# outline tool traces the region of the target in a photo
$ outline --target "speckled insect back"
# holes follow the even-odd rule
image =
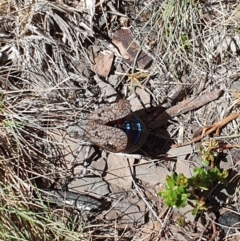
[[[86,125],[86,135],[89,140],[94,144],[107,150],[113,152],[120,152],[131,153],[136,151],[141,148],[146,141],[148,134],[147,128],[140,118],[136,115],[131,112],[131,106],[129,101],[121,99],[119,102],[104,106],[96,110],[87,116],[88,121]]]

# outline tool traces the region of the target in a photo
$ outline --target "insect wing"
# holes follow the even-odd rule
[[[87,116],[87,119],[93,121],[98,121],[99,124],[103,124],[117,119],[120,119],[128,115],[131,111],[131,106],[129,101],[127,100],[122,99],[117,102],[109,105],[105,105],[99,108],[91,113]]]
[[[122,152],[126,149],[128,142],[128,138],[125,132],[120,129],[109,126],[98,124],[94,121],[89,121],[86,127],[86,135],[92,143],[107,150],[111,152]]]

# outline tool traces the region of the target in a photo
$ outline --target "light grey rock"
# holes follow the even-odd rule
[[[68,185],[69,189],[69,191],[78,192],[82,193],[85,192],[89,193],[94,194],[97,196],[105,196],[110,193],[109,192],[108,184],[99,177],[84,177],[80,179],[76,179]]]

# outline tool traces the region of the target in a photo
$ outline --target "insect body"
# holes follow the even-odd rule
[[[86,135],[91,142],[109,151],[114,152],[120,152],[131,153],[137,150],[142,147],[146,140],[148,135],[147,129],[145,125],[139,117],[131,112],[131,108],[129,101],[123,99],[118,102],[113,104],[104,106],[98,109],[92,113],[88,115],[88,121],[86,127]]]

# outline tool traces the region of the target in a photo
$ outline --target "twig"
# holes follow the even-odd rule
[[[214,90],[216,91],[209,92],[201,96],[196,97],[192,97],[180,102],[176,105],[168,109],[167,109],[160,114],[158,113],[161,111],[159,107],[157,107],[152,111],[156,113],[152,113],[144,120],[150,129],[155,129],[161,126],[165,123],[170,119],[176,116],[187,112],[201,107],[202,106],[207,104],[212,101],[213,101],[219,98],[223,92],[222,90]]]
[[[210,237],[209,241],[214,241],[217,234],[217,230],[216,225],[212,220],[212,226],[213,232],[211,238]]]
[[[141,198],[144,202],[148,208],[151,212],[152,214],[161,225],[162,228],[163,226],[163,224],[161,220],[157,214],[153,209],[149,203],[143,195],[139,189],[138,185],[136,183],[134,177],[133,179],[133,174],[131,168],[129,168],[129,171],[131,175],[132,181],[133,184],[137,192],[140,196]],[[130,166],[130,165],[131,164],[127,165]]]
[[[196,137],[192,140],[188,142],[176,144],[171,147],[176,147],[185,146],[199,141],[204,137],[205,137],[210,134],[216,131],[216,135],[219,136],[220,132],[220,129],[228,123],[233,120],[239,117],[239,113],[234,113],[230,115],[222,120],[218,122],[216,122],[212,125],[207,127],[202,128],[201,131],[202,134]]]

